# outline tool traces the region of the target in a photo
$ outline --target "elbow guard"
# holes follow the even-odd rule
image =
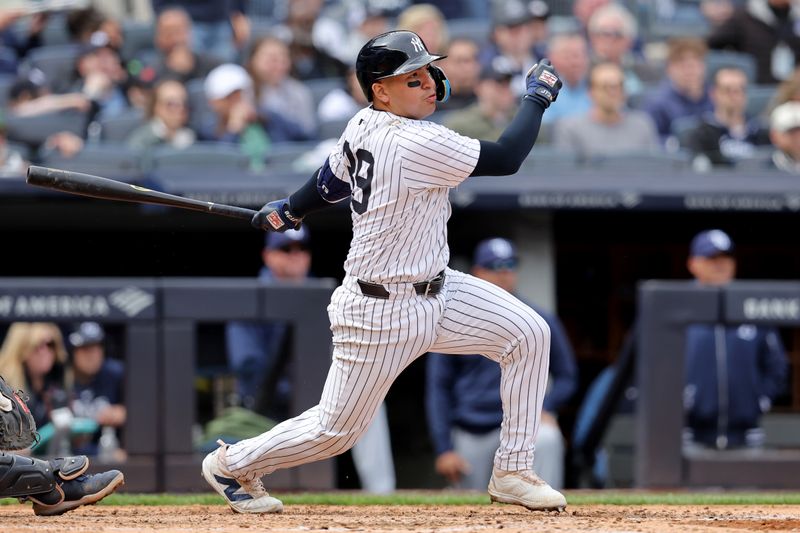
[[[337,178],[331,170],[328,160],[326,160],[323,166],[317,171],[316,180],[318,193],[324,200],[330,203],[337,203],[347,198],[351,195],[351,189],[349,184]]]

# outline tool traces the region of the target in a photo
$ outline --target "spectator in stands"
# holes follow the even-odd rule
[[[124,91],[127,75],[121,64],[118,52],[111,44],[106,33],[97,32],[92,35],[89,43],[83,45],[76,63],[77,80],[72,90],[82,92],[92,103],[91,119],[102,120],[119,116],[130,108]]]
[[[477,99],[475,91],[479,78],[481,67],[478,57],[480,49],[478,43],[470,38],[461,37],[451,40],[445,54],[447,57],[439,64],[446,73],[451,85],[451,95],[447,102],[437,104],[438,110],[450,111],[464,108],[475,103]]]
[[[495,452],[498,448],[502,413],[500,390],[501,367],[496,362],[480,355],[451,355],[429,353],[426,362],[426,411],[429,429],[436,455],[435,470],[456,488],[485,490],[491,474]],[[554,488],[563,488],[565,444],[557,419],[558,412],[572,396],[578,385],[577,367],[572,348],[560,322],[555,316],[534,307],[550,326],[551,335],[549,388],[545,397],[540,428],[537,436],[533,469]],[[501,238],[483,240],[475,249],[472,273],[477,277],[504,288],[512,294],[516,291],[518,256],[512,242]]]
[[[13,74],[17,73],[19,63],[31,49],[42,45],[42,40],[41,36],[48,19],[47,13],[38,13],[31,16],[24,36],[16,31],[14,27],[25,15],[28,10],[23,7],[0,7],[0,46],[12,50],[17,59],[0,57],[0,73],[6,73]]]
[[[558,99],[559,105],[551,107],[543,118],[543,123],[553,123],[564,117],[579,115],[588,112],[591,106],[591,99],[589,94],[588,79],[589,64],[588,45],[586,40],[580,33],[564,33],[553,36],[550,40],[548,48],[548,57],[557,71],[563,83]]]
[[[574,0],[572,4],[572,13],[579,26],[580,31],[588,34],[588,30],[589,22],[593,14],[599,9],[611,3],[612,0]]]
[[[160,12],[156,21],[154,40],[154,45],[158,55],[152,65],[158,77],[170,77],[186,82],[192,79],[204,78],[211,70],[223,62],[213,52],[208,53],[196,51],[192,47],[192,21],[187,11],[180,7],[169,7]]]
[[[480,58],[482,65],[486,65],[500,57],[514,72],[511,86],[516,96],[522,96],[525,87],[524,78],[530,66],[535,63],[537,59],[534,55],[534,36],[531,30],[531,22],[533,15],[526,4],[520,0],[509,0],[505,2],[498,2],[493,5],[491,43],[481,51]]]
[[[195,53],[204,54],[210,54],[219,58],[223,61],[235,61],[238,55],[248,41],[250,34],[250,22],[245,13],[244,2],[237,0],[152,0],[153,11],[158,16],[165,8],[180,7],[186,10],[192,20],[192,49]]]
[[[179,80],[165,79],[156,84],[147,114],[148,121],[131,132],[125,143],[134,148],[143,149],[161,145],[168,145],[174,148],[184,148],[194,143],[196,139],[196,133],[187,126],[189,119],[189,108],[188,95],[185,87]]]
[[[749,0],[744,4],[737,8],[729,19],[713,30],[707,37],[708,46],[713,49],[730,50],[750,54],[755,58],[757,67],[756,84],[772,84],[788,79],[800,62],[800,36],[795,29],[800,23],[800,12],[791,0]]]
[[[315,23],[312,32],[312,39],[315,45],[344,64],[350,66],[354,66],[357,55],[364,43],[376,36],[392,29],[391,23],[399,12],[405,7],[405,2],[401,0],[386,2],[382,0],[352,0],[326,5]]]
[[[29,397],[28,406],[39,429],[50,421],[50,414],[53,409],[67,406],[67,398],[64,380],[64,368],[67,358],[67,352],[64,345],[63,337],[58,325],[48,322],[15,322],[10,325],[0,350],[0,373],[13,389],[22,389]]]
[[[91,101],[85,94],[78,92],[63,94],[53,94],[45,84],[34,81],[41,77],[36,77],[35,72],[31,72],[29,76],[18,78],[9,90],[6,106],[12,115],[22,117],[72,110],[87,112],[91,109]]]
[[[549,27],[549,21],[551,12],[547,2],[540,0],[533,0],[528,3],[528,8],[531,13],[532,17],[529,24],[532,36],[534,56],[538,58],[549,57],[547,53],[547,47],[550,36]]]
[[[289,325],[280,321],[271,322],[229,321],[226,325],[225,334],[228,363],[237,380],[237,390],[243,407],[260,413],[279,421],[288,418],[290,393],[292,385],[290,377],[286,371],[290,333]],[[262,282],[300,283],[309,277],[311,263],[310,238],[307,230],[304,226],[297,230],[289,230],[283,233],[267,232],[261,255],[263,263],[258,279]],[[395,488],[395,476],[385,407],[382,403],[379,413],[366,433],[352,450],[352,455],[362,486],[366,491],[380,493],[392,492]]]
[[[800,101],[800,69],[797,69],[792,76],[778,84],[772,97],[766,107],[764,114],[768,119],[773,110],[781,104],[791,101]]]
[[[345,81],[347,86],[334,89],[329,92],[321,99],[317,109],[317,117],[319,122],[340,121],[349,119],[358,111],[369,104],[361,88],[357,78],[355,68],[351,66]]]
[[[124,364],[120,361],[106,356],[105,339],[105,331],[97,322],[82,322],[67,336],[72,349],[71,363],[69,370],[72,376],[72,387],[70,391],[72,412],[75,416],[94,420],[101,428],[110,427],[117,431],[124,426],[128,413],[124,404]],[[94,455],[98,453],[102,429],[98,429],[94,435],[73,439],[73,452],[85,455]]]
[[[70,42],[78,44],[85,44],[89,42],[92,35],[96,32],[101,31],[101,27],[106,18],[102,13],[92,6],[86,7],[88,8],[72,10],[67,13],[66,21],[66,28]]]
[[[5,122],[2,112],[0,112],[0,177],[7,176],[11,176],[16,177],[25,176],[28,167],[28,163],[22,155],[17,151],[9,147]]]
[[[465,109],[451,112],[444,120],[444,125],[463,135],[474,138],[494,140],[498,138],[513,117],[518,101],[510,86],[513,74],[510,68],[503,68],[502,58],[498,58],[482,69],[479,81],[475,89],[478,101]]]
[[[709,27],[711,31],[713,31],[727,21],[734,13],[735,6],[732,0],[701,0],[699,8],[702,15]]]
[[[775,108],[772,112],[770,118],[770,139],[776,149],[771,158],[771,164],[776,168],[792,174],[800,174],[800,102],[794,101],[789,101]]]
[[[666,77],[655,92],[644,103],[644,108],[650,115],[655,123],[662,142],[672,135],[672,124],[677,119],[690,116],[699,117],[705,113],[714,111],[706,80],[705,58],[707,49],[703,40],[697,37],[680,37],[669,40],[667,59]]]
[[[285,21],[269,33],[285,42],[289,48],[291,75],[298,80],[307,80],[323,78],[343,78],[346,72],[347,65],[314,40],[314,29],[321,13],[323,2],[319,0],[289,0],[287,7],[287,16]]]
[[[398,16],[395,29],[412,31],[418,34],[431,54],[442,54],[447,48],[449,37],[447,23],[441,11],[435,5],[428,3],[417,3],[406,8]]]
[[[589,88],[592,104],[589,112],[582,115],[567,117],[554,124],[554,146],[569,151],[575,151],[582,158],[641,151],[658,151],[660,145],[656,129],[649,115],[642,111],[626,109],[626,96],[624,86],[625,75],[621,67],[615,63],[605,62],[592,66],[589,73]]]
[[[775,327],[752,325],[693,324],[686,328],[686,382],[684,392],[684,404],[686,412],[686,443],[717,449],[762,446],[764,438],[760,423],[761,414],[770,410],[772,403],[785,388],[788,368],[788,362],[779,333]],[[736,261],[733,242],[726,233],[716,228],[698,233],[691,242],[687,268],[700,286],[724,286],[734,280],[736,273]]]
[[[638,25],[633,15],[622,5],[613,3],[596,9],[589,20],[587,31],[591,57],[593,62],[612,62],[621,66],[625,73],[625,86],[626,94],[630,97],[636,97],[644,91],[646,84],[652,83],[663,78],[661,69],[644,60],[641,55],[636,53],[634,47],[638,37]]]
[[[290,75],[291,65],[289,48],[283,41],[271,36],[260,37],[252,46],[246,66],[254,83],[254,91],[259,113],[268,117],[278,117],[282,120],[268,127],[272,141],[301,141],[313,138],[316,126],[316,116],[313,97],[309,89],[301,82]],[[279,123],[292,126],[285,131],[278,131]]]
[[[760,118],[751,118],[746,116],[747,96],[747,77],[745,72],[737,67],[722,67],[714,74],[710,95],[713,105],[713,111],[705,114],[698,120],[698,124],[686,132],[685,136],[681,135],[681,144],[692,153],[694,170],[705,170],[712,166],[732,166],[738,161],[752,156],[757,146],[769,145],[769,132]]]

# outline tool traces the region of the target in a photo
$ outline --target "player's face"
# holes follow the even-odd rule
[[[691,257],[688,261],[688,268],[695,278],[702,284],[716,286],[724,285],[732,281],[735,276],[736,270],[736,263],[734,258],[729,255],[722,254],[711,257]]]
[[[435,83],[426,66],[406,74],[383,79],[373,87],[375,103],[379,103],[379,109],[387,110],[399,116],[416,119],[424,119],[433,113],[436,108],[436,102]]]

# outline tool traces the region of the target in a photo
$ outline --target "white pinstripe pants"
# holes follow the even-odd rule
[[[253,479],[277,470],[331,457],[349,450],[366,429],[395,379],[416,358],[430,351],[455,354],[480,353],[502,365],[501,394],[504,414],[501,429],[501,441],[494,460],[496,467],[505,470],[532,469],[534,448],[548,376],[550,337],[549,326],[535,311],[499,287],[470,275],[448,269],[444,287],[437,296],[417,296],[410,283],[385,285],[391,294],[387,300],[364,296],[353,278],[347,277],[335,292],[328,307],[334,346],[332,364],[318,405],[258,436],[230,445],[227,454],[228,468],[238,477]]]

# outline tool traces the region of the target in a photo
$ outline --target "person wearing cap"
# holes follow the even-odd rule
[[[228,321],[225,327],[226,352],[229,367],[237,378],[237,391],[241,406],[280,421],[288,418],[291,380],[286,371],[289,330],[287,323],[277,322]],[[261,255],[263,263],[258,278],[263,283],[283,282],[298,283],[308,278],[310,274],[311,259],[309,234],[304,225],[297,229],[284,232],[267,232]],[[376,493],[389,493],[395,490],[395,475],[385,405],[381,404],[379,413],[368,431],[352,450],[352,455],[362,486],[366,491]]]
[[[452,112],[445,118],[443,125],[463,135],[475,138],[492,139],[497,139],[511,121],[517,106],[517,99],[510,86],[513,75],[512,68],[502,56],[498,56],[489,64],[482,68],[479,80],[475,88],[477,99],[476,103],[464,109]]]
[[[788,368],[788,360],[778,331],[775,327],[750,324],[704,324],[690,324],[686,330],[685,376],[684,405],[686,416],[685,443],[689,446],[695,445],[718,449],[762,446],[764,438],[760,423],[761,415],[769,410],[776,397],[785,390]],[[736,262],[734,244],[729,235],[719,229],[709,229],[696,234],[690,244],[687,268],[700,286],[725,286],[736,277]]]
[[[719,68],[713,75],[710,95],[714,111],[703,115],[695,127],[686,132],[685,136],[678,136],[680,142],[693,156],[693,167],[697,170],[703,170],[713,166],[732,167],[739,161],[753,156],[758,146],[769,145],[769,131],[759,117],[750,117],[746,116],[748,80],[746,73],[741,68],[732,66]]]
[[[453,356],[437,353],[429,353],[426,362],[426,380],[425,401],[428,426],[436,457],[435,468],[455,488],[485,490],[492,472],[493,459],[500,437],[500,426],[503,418],[500,391],[501,367],[482,355]],[[551,334],[549,387],[544,399],[542,420],[535,444],[534,470],[555,489],[563,488],[565,447],[556,416],[558,412],[574,394],[578,384],[578,372],[573,350],[561,324],[556,316],[534,307],[550,327]],[[517,287],[518,254],[511,241],[501,238],[492,238],[480,241],[474,252],[472,274],[490,282],[514,294]]]
[[[72,384],[70,392],[72,410],[75,416],[94,419],[100,428],[111,427],[118,431],[124,426],[127,418],[127,410],[124,403],[124,388],[125,370],[123,362],[117,359],[107,357],[105,346],[106,335],[102,326],[96,322],[82,322],[66,337],[72,349],[69,367]],[[87,438],[77,438],[73,440],[73,450],[77,453],[88,455],[97,455],[101,429]]]
[[[800,174],[800,101],[788,101],[774,108],[770,116],[770,139],[776,150],[772,153],[771,164],[778,169],[793,174]]]
[[[488,65],[500,56],[513,71],[512,88],[516,96],[523,96],[525,85],[524,81],[528,66],[536,63],[538,59],[534,52],[535,36],[530,22],[535,18],[527,3],[521,0],[507,0],[500,2],[496,2],[492,7],[492,21],[491,42],[481,50],[480,58],[482,65]]]
[[[118,51],[113,45],[106,33],[98,31],[92,34],[88,42],[80,45],[80,51],[75,64],[77,79],[72,89],[77,92],[81,92],[92,102],[93,106],[90,112],[90,119],[102,120],[118,116],[130,109],[124,90],[127,74],[123,68]]]

